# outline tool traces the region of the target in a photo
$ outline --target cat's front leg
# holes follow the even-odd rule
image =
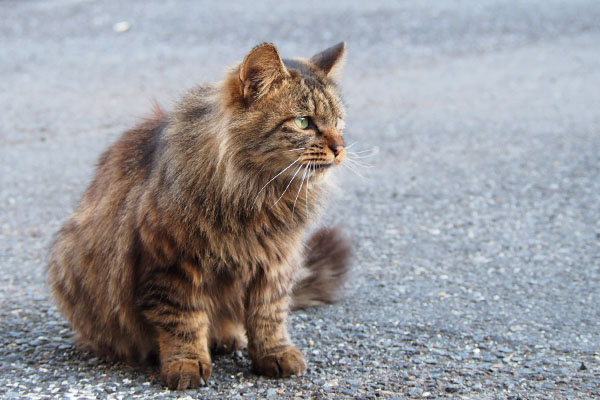
[[[201,298],[190,294],[180,282],[176,282],[163,280],[162,283],[154,283],[144,297],[144,314],[147,319],[156,329],[158,334],[160,362],[161,366],[160,379],[162,384],[172,389],[183,390],[197,387],[202,383],[206,383],[211,374],[211,359],[208,346],[209,336],[209,317]]]
[[[185,336],[192,335],[190,330],[186,332],[187,327],[179,333],[175,333],[164,330],[159,331],[160,360],[161,368],[160,377],[161,383],[171,389],[182,390],[190,388],[195,388],[207,382],[211,374],[211,359],[208,350],[206,332],[196,332],[198,336],[205,335],[203,339],[190,337]]]
[[[307,366],[303,355],[291,341],[288,334],[286,326],[290,300],[289,294],[291,287],[291,280],[283,274],[275,274],[271,276],[262,273],[252,284],[249,289],[247,307],[247,318],[246,322],[248,335],[248,351],[253,363],[253,368],[257,373],[272,377],[284,377],[292,375],[301,375],[306,371]]]

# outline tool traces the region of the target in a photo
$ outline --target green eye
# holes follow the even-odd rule
[[[307,117],[297,117],[293,119],[298,128],[303,129],[303,130],[308,128],[309,124],[309,118]]]

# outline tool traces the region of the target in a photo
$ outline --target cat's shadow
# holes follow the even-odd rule
[[[136,385],[156,390],[164,389],[160,382],[158,357],[152,357],[144,364],[131,364],[121,361],[106,359],[78,345],[69,324],[60,318],[56,310],[46,324],[31,326],[23,330],[24,334],[20,341],[30,343],[21,354],[28,364],[45,373],[56,377],[57,381],[65,377],[73,376],[85,379],[96,385],[125,383],[129,385]],[[212,375],[208,386],[221,386],[224,382],[242,379],[247,380],[260,380],[264,379],[251,372],[251,362],[245,349],[233,353],[212,355]]]
[[[11,328],[0,332],[0,342],[4,344],[3,349],[4,372],[18,374],[27,369],[34,369],[41,380],[40,387],[42,392],[51,391],[58,387],[65,391],[83,385],[108,394],[116,394],[125,387],[152,392],[167,390],[160,383],[158,358],[155,358],[144,364],[134,365],[104,358],[78,345],[74,336],[74,332],[50,301],[37,301],[29,307],[20,306],[20,310],[7,325]],[[263,386],[270,388],[285,384],[285,380],[274,380],[254,374],[246,348],[232,353],[212,355],[212,375],[205,390],[217,390],[235,385],[241,385],[249,389]],[[310,368],[306,375],[311,375]]]

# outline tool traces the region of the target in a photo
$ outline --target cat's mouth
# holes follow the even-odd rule
[[[333,161],[332,163],[327,163],[310,165],[309,169],[312,171],[317,171],[324,170],[332,166],[333,165]]]

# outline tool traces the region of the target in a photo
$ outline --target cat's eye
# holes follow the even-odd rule
[[[294,120],[295,123],[298,128],[303,129],[303,130],[308,128],[309,124],[309,118],[307,117],[295,117]]]

